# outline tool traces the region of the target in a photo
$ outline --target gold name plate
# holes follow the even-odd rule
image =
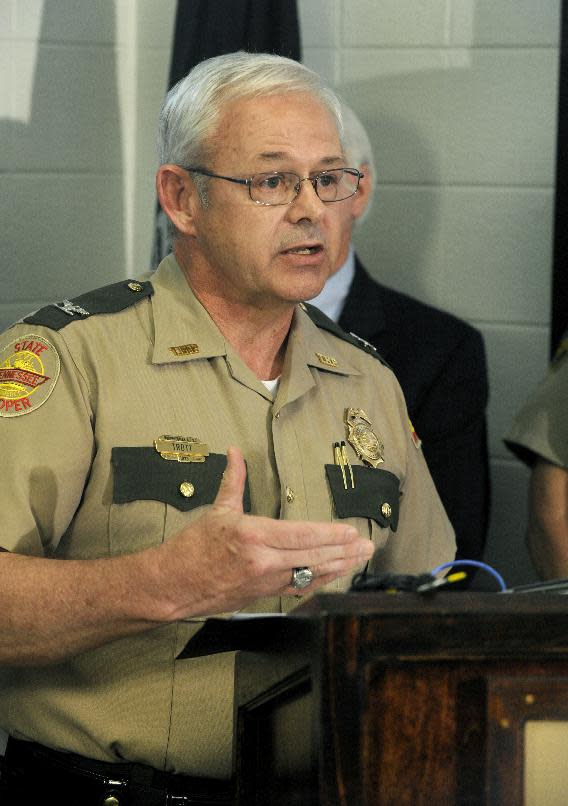
[[[207,444],[201,442],[198,438],[166,435],[162,435],[153,442],[156,450],[163,459],[181,462],[186,462],[203,463],[209,455],[209,449]]]

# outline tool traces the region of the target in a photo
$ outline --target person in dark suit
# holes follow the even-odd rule
[[[368,136],[361,122],[350,108],[343,106],[347,163],[359,168],[365,175],[360,184],[358,194],[345,206],[343,247],[337,269],[319,295],[311,301],[345,330],[371,343],[393,369],[403,389],[412,423],[420,440],[429,469],[456,533],[458,559],[481,560],[485,546],[489,515],[490,491],[486,419],[488,396],[488,381],[484,343],[481,333],[469,324],[453,315],[379,283],[371,277],[355,253],[351,240],[353,227],[360,224],[369,212],[375,178],[374,158]],[[474,572],[473,568],[469,570],[470,580]]]

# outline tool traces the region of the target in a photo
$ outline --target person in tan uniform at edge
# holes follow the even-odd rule
[[[176,656],[202,625],[201,617],[241,610],[287,612],[316,590],[345,590],[358,569],[420,574],[455,558],[454,535],[408,423],[404,398],[392,372],[373,353],[302,302],[317,295],[334,269],[341,246],[342,218],[352,212],[341,201],[357,192],[359,174],[344,163],[338,100],[313,71],[293,61],[272,55],[236,53],[202,62],[168,94],[160,119],[159,199],[175,230],[174,252],[148,277],[121,283],[43,308],[6,332],[0,342],[0,451],[5,466],[0,485],[3,519],[0,561],[0,665],[4,666],[0,724],[9,734],[3,783],[19,796],[57,794],[59,803],[101,803],[111,790],[135,802],[168,803],[165,792],[209,794],[206,803],[227,802],[231,788],[234,652],[176,661]]]
[[[504,440],[507,447],[530,468],[528,488],[528,512],[526,540],[533,566],[541,580],[568,579],[568,334],[567,330],[562,338],[548,371],[527,398],[515,416]]]

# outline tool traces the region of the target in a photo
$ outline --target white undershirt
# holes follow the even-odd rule
[[[280,376],[272,380],[263,380],[261,381],[265,386],[270,393],[274,394],[276,391],[279,383],[280,377]]]

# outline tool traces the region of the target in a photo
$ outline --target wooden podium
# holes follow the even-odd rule
[[[287,618],[260,619],[254,644],[239,654],[237,673],[237,773],[239,806],[452,806],[521,806],[524,802],[524,726],[527,720],[568,720],[568,598],[545,593],[507,594],[452,592],[423,597],[412,593],[318,594]]]

